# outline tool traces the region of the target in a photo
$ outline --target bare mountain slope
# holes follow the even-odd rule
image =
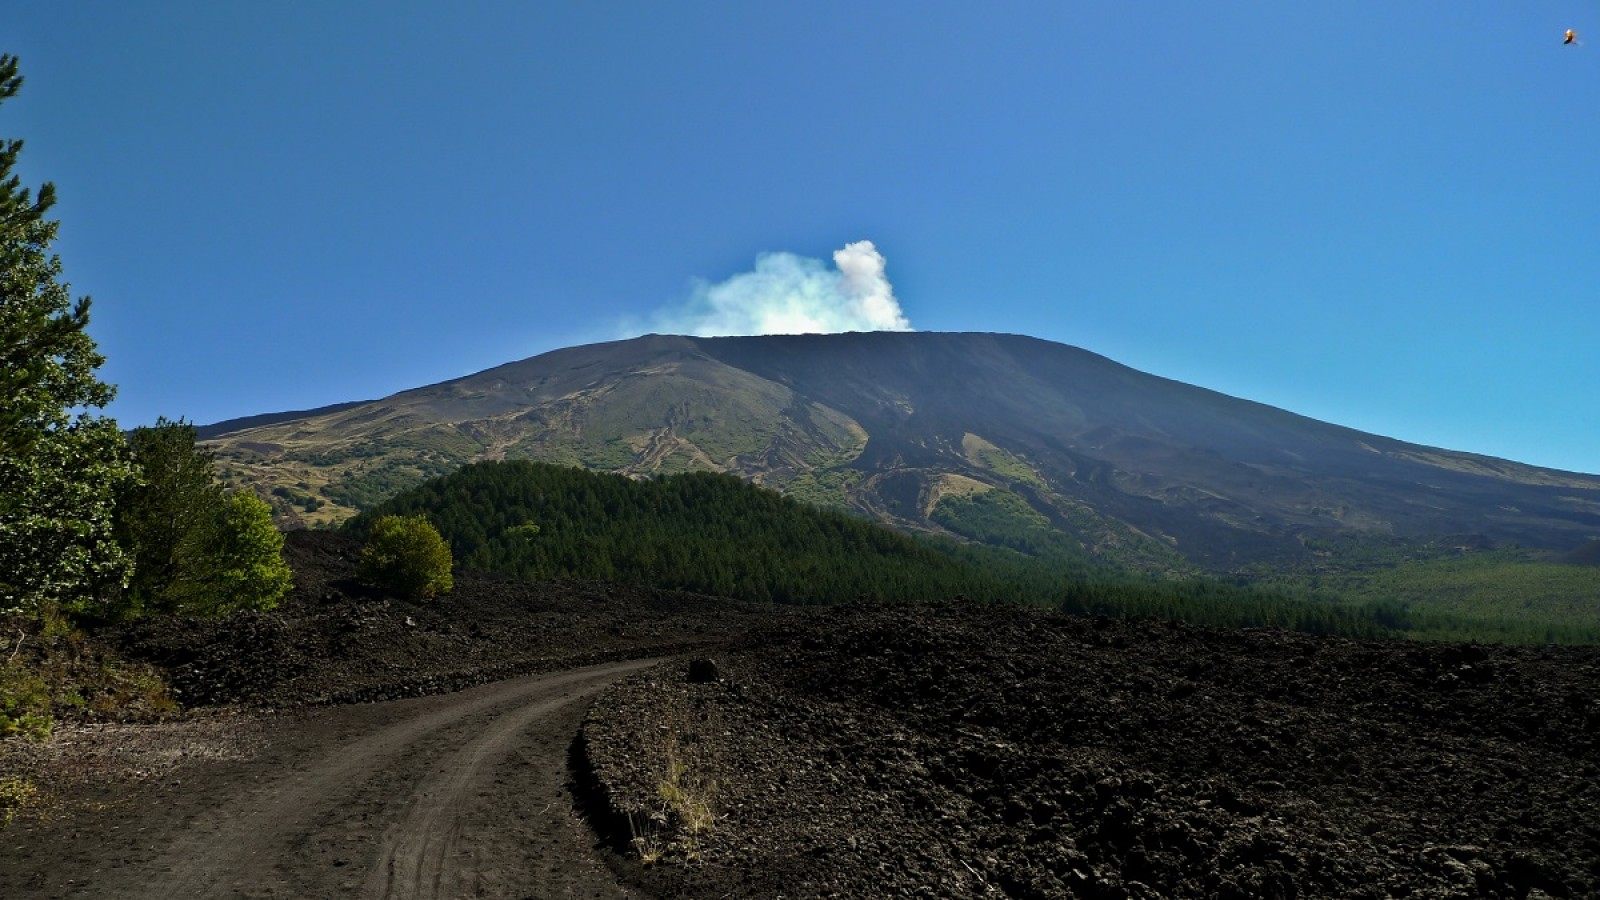
[[[1027,337],[989,334],[866,333],[858,334],[721,338],[658,336],[565,349],[376,401],[222,434],[214,438],[229,476],[275,489],[284,514],[316,521],[338,517],[419,480],[476,459],[527,458],[640,475],[698,469],[727,471],[814,501],[851,508],[907,529],[947,530],[997,542],[1056,531],[1100,555],[1145,569],[1226,568],[1255,561],[1303,558],[1309,542],[1344,534],[1429,538],[1452,535],[1567,549],[1600,534],[1600,478],[1398,442],[1139,372],[1086,351]]]

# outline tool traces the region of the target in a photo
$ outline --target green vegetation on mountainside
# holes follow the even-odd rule
[[[424,515],[445,535],[460,565],[527,578],[576,577],[624,581],[759,601],[818,604],[865,596],[886,600],[912,600],[960,594],[991,599],[1023,599],[1019,587],[966,566],[928,546],[883,527],[841,513],[817,509],[722,474],[686,473],[643,481],[539,463],[516,461],[475,464],[401,494],[346,526],[361,533],[380,515]]]
[[[1443,557],[1407,560],[1387,565],[1322,576],[1318,586],[1354,603],[1401,602],[1412,611],[1411,629],[1420,636],[1445,639],[1473,639],[1528,643],[1600,643],[1600,568],[1547,562],[1518,549],[1506,549]]]
[[[1031,556],[1056,555],[1068,558],[1085,556],[1081,548],[1063,533],[1052,528],[1047,517],[1030,507],[1023,498],[1008,490],[996,488],[964,496],[951,496],[941,499],[930,516],[933,521],[957,534],[988,544],[1009,548]]]
[[[1018,543],[1038,553],[952,540],[912,538],[859,518],[807,505],[724,474],[692,473],[642,480],[521,461],[476,464],[405,493],[349,523],[348,530],[362,534],[381,515],[425,516],[448,539],[460,565],[526,578],[579,577],[622,581],[761,601],[825,604],[865,597],[894,601],[921,601],[959,596],[1047,605],[1087,614],[1159,616],[1218,626],[1278,626],[1320,633],[1371,636],[1395,632],[1385,624],[1402,618],[1390,604],[1344,605],[1293,598],[1275,591],[1206,579],[1156,581],[1093,565],[1067,545]]]
[[[670,349],[640,368],[597,366],[590,347],[552,354],[565,361],[531,374],[518,364],[370,403],[316,412],[302,419],[278,420],[216,436],[213,443],[229,478],[273,496],[280,522],[324,527],[370,509],[394,495],[472,462],[524,459],[607,472],[646,476],[720,470],[779,484],[855,458],[868,435],[847,416],[797,397],[791,389],[694,354],[685,339],[657,338],[651,343]],[[812,485],[820,500],[830,493],[842,503],[836,480]],[[293,486],[288,496],[275,492]]]
[[[1526,644],[1557,643],[1600,644],[1600,568],[1563,562],[1547,552],[1514,547],[1491,548],[1478,536],[1458,536],[1419,541],[1382,534],[1356,533],[1305,539],[1305,544],[1317,557],[1314,562],[1290,567],[1255,565],[1240,573],[1256,586],[1296,596],[1311,596],[1342,604],[1391,609],[1390,622],[1413,636],[1427,639],[1468,640]]]
[[[1054,494],[1031,491],[1037,502],[1050,511],[1051,516],[1039,511],[1022,496],[1010,490],[995,488],[976,493],[942,496],[929,515],[930,520],[956,534],[984,544],[1012,549],[1057,567],[1112,567],[1134,572],[1192,575],[1198,571],[1168,546],[1139,534],[1124,524],[1104,519],[1087,507]],[[1026,483],[1018,487],[1028,490]]]

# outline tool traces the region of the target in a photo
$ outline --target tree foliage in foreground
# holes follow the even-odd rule
[[[270,505],[247,490],[226,494],[216,480],[213,452],[196,444],[197,430],[191,423],[160,419],[155,426],[135,429],[127,438],[140,479],[124,491],[117,504],[117,534],[135,563],[126,591],[110,595],[102,613],[116,619],[150,612],[216,616],[242,609],[271,609],[292,586],[292,575],[282,556],[283,536],[272,524]]]
[[[282,555],[284,536],[273,523],[271,505],[246,488],[227,495],[220,511],[220,526],[213,541],[211,560],[212,605],[195,608],[191,612],[202,615],[222,615],[240,609],[271,609],[293,586],[293,575]]]
[[[222,487],[215,481],[211,453],[196,447],[196,429],[191,425],[161,418],[155,426],[135,429],[127,435],[130,449],[140,474],[138,481],[127,488],[118,501],[117,528],[119,538],[134,557],[134,567],[126,595],[129,609],[171,613],[201,601],[208,588],[204,571],[223,498]]]
[[[59,224],[44,217],[55,201],[54,185],[45,182],[34,197],[13,170],[22,146],[21,140],[0,140],[0,610],[40,614],[77,602],[103,586],[121,584],[128,564],[112,533],[113,504],[117,491],[132,475],[115,420],[89,412],[109,404],[115,390],[95,375],[103,360],[87,332],[90,298],[72,299],[69,285],[60,280],[62,263],[50,250]],[[15,56],[0,55],[0,103],[16,95],[22,83]]]

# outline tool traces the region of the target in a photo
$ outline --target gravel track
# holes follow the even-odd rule
[[[505,681],[447,695],[324,709],[277,721],[263,749],[247,760],[183,768],[167,783],[141,786],[104,816],[35,823],[5,833],[7,864],[0,873],[0,896],[21,900],[38,897],[563,897],[630,898],[592,851],[594,839],[577,818],[565,788],[567,750],[591,698],[618,678],[651,663],[633,660]]]

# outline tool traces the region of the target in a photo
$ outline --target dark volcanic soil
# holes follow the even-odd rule
[[[692,684],[682,663],[634,676],[597,702],[583,728],[597,806],[606,811],[614,839],[655,860],[630,876],[655,895],[675,897],[1281,897],[1600,897],[1599,651],[1591,649],[1522,649],[1347,641],[1265,631],[1221,632],[1168,624],[1055,617],[1006,608],[945,606],[933,609],[841,609],[757,634],[716,660],[719,679]]]
[[[356,896],[484,896],[1193,898],[1600,897],[1600,650],[1358,642],[1265,631],[1216,631],[1162,623],[1079,619],[985,605],[779,610],[678,593],[580,583],[527,584],[462,572],[448,597],[419,605],[372,595],[351,582],[356,545],[330,534],[300,533],[286,548],[298,585],[280,610],[213,624],[149,619],[108,635],[131,656],[166,665],[184,702],[210,708],[169,725],[66,726],[50,744],[0,756],[0,766],[54,785],[67,802],[53,817],[25,817],[0,832],[0,897],[167,896],[180,881],[189,895]],[[623,852],[609,859],[626,888],[598,861],[564,783],[571,777],[600,836]],[[677,660],[627,676],[639,659],[685,653],[715,660],[713,667]]]

